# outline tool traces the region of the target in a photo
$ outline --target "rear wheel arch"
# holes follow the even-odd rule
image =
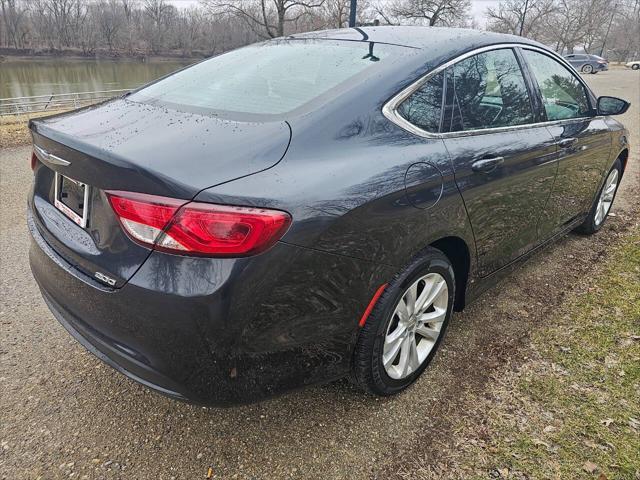
[[[471,261],[470,250],[466,242],[462,238],[455,236],[448,236],[431,243],[429,246],[441,251],[449,260],[452,264],[455,273],[456,293],[454,301],[454,311],[463,311],[465,304],[466,289],[469,277],[471,266]]]
[[[431,247],[425,247],[410,260],[389,282],[382,287],[381,294],[376,293],[366,313],[365,322],[360,325],[353,351],[350,379],[366,391],[377,395],[386,396],[398,393],[406,388],[418,378],[434,356],[441,341],[452,314],[456,287],[454,283],[455,274],[449,260],[441,251]],[[418,289],[421,281],[430,276],[437,283],[446,284],[446,289],[439,288],[431,303],[422,306],[435,305],[435,300],[440,293],[446,295],[446,307],[439,305],[440,311],[432,309],[430,313],[436,313],[437,317],[432,320],[439,328],[434,325],[427,325],[427,337],[431,337],[432,345],[426,353],[426,358],[420,359],[418,350],[414,347],[416,364],[407,371],[403,369],[400,377],[396,377],[389,369],[388,361],[401,363],[405,350],[397,351],[385,359],[385,350],[389,345],[388,340],[390,328],[400,333],[392,342],[416,342],[416,331],[421,336],[426,336],[415,328],[415,323],[422,314],[428,314],[428,310],[418,310],[418,316],[412,315],[416,310],[405,311],[404,321],[398,315],[393,326],[395,311],[413,284]],[[413,299],[422,297],[417,290]],[[411,325],[411,317],[414,317],[414,326]],[[411,364],[411,360],[405,356],[404,359]],[[417,307],[414,299],[413,308]],[[429,320],[421,321],[431,324]],[[405,332],[404,339],[401,332]],[[410,303],[405,301],[407,307]]]
[[[617,159],[620,159],[622,166],[622,174],[623,176],[626,169],[629,153],[629,152],[628,148],[625,148],[618,154]]]

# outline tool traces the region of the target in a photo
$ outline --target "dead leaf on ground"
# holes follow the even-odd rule
[[[535,446],[544,446],[549,453],[556,453],[558,450],[558,446],[553,445],[542,440],[538,439],[533,439],[533,442]]]
[[[590,461],[588,461],[584,463],[583,467],[582,467],[584,471],[591,474],[595,473],[598,469],[598,465]]]
[[[541,445],[547,447],[545,448],[549,449],[551,448],[550,444],[546,442],[539,439],[534,439],[533,441],[534,445],[539,446]]]
[[[585,440],[584,443],[587,447],[591,448],[596,449],[598,448],[598,444],[590,440]]]
[[[601,424],[607,427],[611,425],[614,421],[613,419],[609,418],[606,419],[602,420],[601,419],[600,424]]]

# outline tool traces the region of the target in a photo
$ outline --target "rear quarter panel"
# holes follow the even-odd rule
[[[293,137],[289,150],[281,163],[268,171],[203,191],[196,200],[271,207],[285,210],[292,214],[293,224],[283,239],[284,242],[337,254],[401,267],[424,247],[445,236],[458,236],[467,242],[473,256],[473,240],[464,205],[454,181],[450,158],[441,139],[425,139],[406,132],[388,121],[380,111],[347,119],[338,112],[319,125],[292,124]],[[418,163],[430,165],[423,178],[415,169],[407,176],[409,167]],[[417,197],[427,209],[415,207]],[[436,169],[441,175],[432,175]]]

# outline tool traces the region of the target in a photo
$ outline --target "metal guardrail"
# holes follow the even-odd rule
[[[119,89],[117,90],[111,90],[88,92],[80,92],[53,94],[23,97],[5,98],[0,99],[0,116],[13,115],[41,112],[48,110],[65,109],[69,109],[76,108],[112,98],[121,95],[130,91],[129,89]]]

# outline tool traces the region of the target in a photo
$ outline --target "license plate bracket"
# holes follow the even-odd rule
[[[54,205],[59,210],[81,227],[86,228],[88,222],[89,208],[89,198],[90,188],[88,185],[55,172]]]

